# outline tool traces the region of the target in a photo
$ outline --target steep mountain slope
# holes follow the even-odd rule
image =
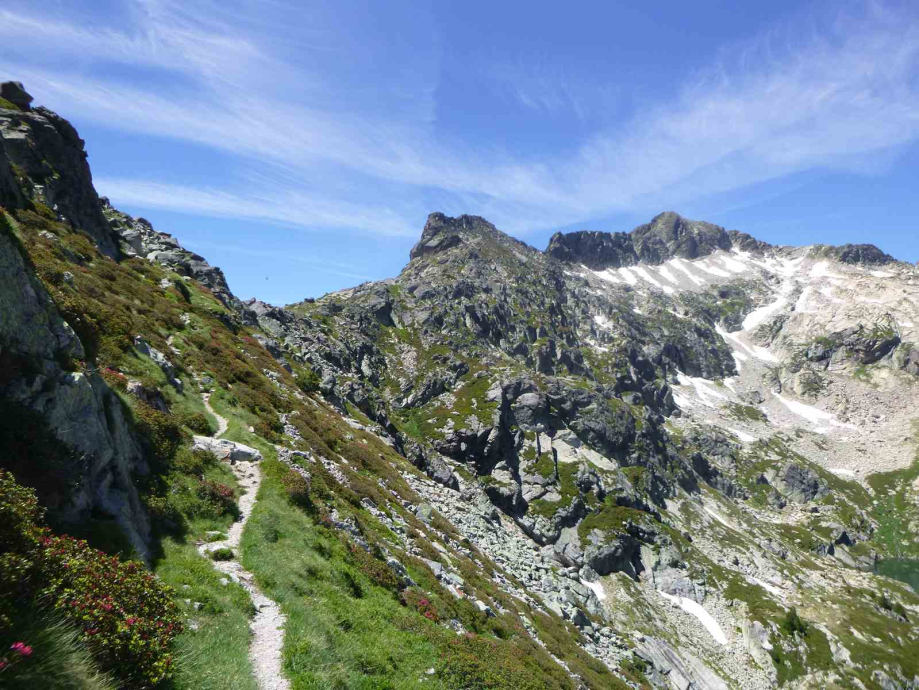
[[[109,551],[141,557],[168,584],[183,627],[168,667],[174,687],[511,688],[760,688],[822,684],[887,690],[919,686],[919,597],[908,585],[873,572],[919,554],[915,410],[919,391],[919,272],[870,246],[775,248],[741,233],[665,213],[630,233],[558,233],[544,253],[504,234],[480,217],[431,215],[400,276],[283,307],[237,300],[221,271],[142,219],[132,219],[95,195],[79,138],[61,117],[23,102],[0,109],[0,303],[4,468],[38,493],[54,529],[83,536]],[[92,625],[68,621],[102,670],[140,688],[138,681],[94,647]],[[16,588],[10,630],[52,629],[25,616],[37,600]],[[40,648],[11,671],[53,662]],[[286,621],[273,640],[265,621]],[[248,591],[263,605],[255,619]],[[255,620],[252,654],[245,628]],[[136,617],[125,609],[115,628]],[[227,558],[215,572],[207,558]],[[3,592],[13,578],[2,566]]]

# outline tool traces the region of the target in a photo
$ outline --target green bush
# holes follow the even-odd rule
[[[205,414],[198,412],[186,412],[178,415],[179,423],[186,427],[196,434],[209,436],[213,434],[214,430]]]
[[[148,447],[148,451],[158,460],[163,463],[168,463],[176,454],[185,441],[185,435],[182,430],[180,422],[170,414],[159,411],[142,402],[138,402],[133,409],[135,422]]]
[[[321,381],[319,375],[313,370],[308,368],[296,379],[298,387],[305,393],[308,394],[313,393],[318,391],[320,386]]]
[[[281,477],[281,483],[284,488],[288,500],[294,505],[304,508],[312,508],[312,503],[310,497],[311,482],[305,477],[292,468]]]
[[[222,547],[211,552],[211,556],[212,560],[217,561],[228,561],[234,559],[234,552],[230,548]]]
[[[802,636],[806,636],[808,632],[808,624],[799,617],[795,607],[792,607],[786,614],[781,626],[785,634],[792,636],[797,633]]]
[[[183,630],[171,590],[163,585],[138,562],[125,562],[89,547],[85,541],[54,535],[43,523],[43,513],[33,492],[18,485],[10,474],[0,470],[0,609],[4,621],[11,621],[19,611],[46,607],[55,609],[65,622],[77,626],[80,642],[87,647],[104,671],[110,671],[130,686],[143,687],[157,684],[169,675],[172,662],[170,647],[173,639]]]
[[[232,512],[236,505],[234,492],[232,488],[222,483],[211,480],[199,480],[197,491],[198,496],[208,503],[214,506],[216,514],[219,515]]]

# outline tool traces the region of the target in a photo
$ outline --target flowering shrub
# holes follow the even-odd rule
[[[157,684],[169,675],[172,659],[169,649],[172,639],[182,631],[179,614],[170,589],[162,584],[138,562],[125,562],[89,547],[85,541],[55,535],[42,524],[43,516],[32,491],[17,485],[10,474],[0,471],[0,596],[7,621],[18,607],[52,606],[81,631],[81,638],[104,669],[112,671],[128,684],[143,687]],[[33,651],[24,642],[10,650],[17,660]],[[11,664],[12,657],[4,659]]]
[[[436,623],[439,619],[437,612],[432,604],[427,598],[412,590],[407,590],[403,596],[403,600],[407,606],[413,608],[424,617]]]
[[[222,483],[211,480],[199,480],[197,491],[199,497],[214,506],[216,514],[219,515],[232,511],[235,506],[235,496],[232,488]]]
[[[110,367],[106,367],[100,370],[100,374],[104,380],[111,388],[126,391],[128,380],[126,375]]]
[[[6,671],[25,658],[31,656],[33,648],[20,641],[12,644],[8,655],[0,658],[0,672]]]

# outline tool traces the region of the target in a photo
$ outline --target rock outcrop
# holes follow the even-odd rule
[[[117,256],[117,242],[103,214],[98,195],[93,187],[91,173],[86,160],[85,143],[68,121],[43,107],[23,111],[0,110],[0,179],[0,205],[9,209],[38,207],[43,211],[68,222],[92,236],[102,251],[112,257]]]

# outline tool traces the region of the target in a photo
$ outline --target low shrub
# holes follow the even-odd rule
[[[293,469],[289,469],[281,478],[281,483],[284,488],[288,500],[294,505],[307,509],[312,507],[312,502],[310,498],[311,481]]]
[[[10,474],[0,470],[0,596],[0,623],[11,620],[20,611],[47,607],[56,610],[66,622],[78,627],[80,642],[88,648],[103,670],[110,671],[130,686],[144,687],[157,684],[169,675],[172,663],[171,642],[182,630],[178,609],[173,600],[173,592],[137,562],[120,560],[89,547],[85,541],[54,535],[44,524],[44,512],[38,505],[34,492],[18,485]]]
[[[199,480],[197,491],[199,497],[214,506],[217,510],[217,514],[219,515],[231,512],[236,505],[234,492],[232,488],[222,483],[211,480]]]
[[[214,430],[205,414],[198,412],[187,412],[177,415],[179,423],[186,427],[196,434],[209,436],[213,434]]]
[[[408,608],[416,611],[430,621],[437,622],[440,618],[434,606],[424,593],[413,588],[404,590],[400,596],[400,602]]]
[[[552,681],[556,679],[545,676],[539,666],[532,662],[531,656],[522,646],[503,642],[468,633],[450,641],[442,655],[438,675],[446,687],[467,690],[543,690],[554,687],[570,687],[570,685]]]
[[[296,380],[297,384],[301,391],[307,394],[313,393],[319,391],[321,381],[319,376],[314,370],[307,368],[304,372],[299,375]]]
[[[215,561],[228,561],[234,559],[234,553],[231,549],[226,547],[222,547],[211,552],[211,559]]]
[[[786,614],[781,626],[785,634],[792,636],[797,633],[803,636],[807,635],[809,626],[805,621],[800,618],[795,607],[792,607]]]
[[[142,402],[138,402],[133,409],[134,421],[146,444],[149,452],[161,463],[168,463],[176,454],[186,439],[180,423],[173,415],[157,410]]]

